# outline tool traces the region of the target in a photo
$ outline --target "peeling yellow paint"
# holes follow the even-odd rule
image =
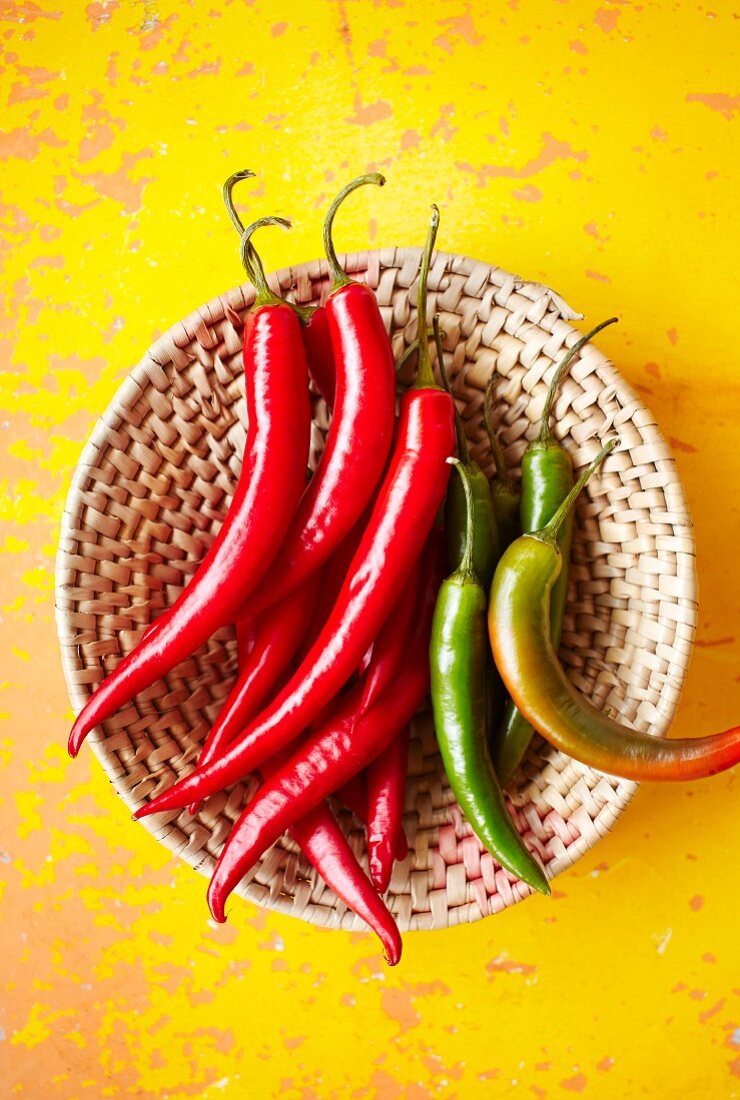
[[[512,3],[396,0],[305,2],[102,0],[77,5],[11,0],[0,8],[0,64],[3,68],[0,205],[3,252],[0,328],[0,598],[4,672],[0,865],[4,957],[0,1092],[25,1098],[130,1097],[267,1097],[375,1100],[569,1095],[611,1098],[733,1097],[740,1093],[737,912],[736,775],[673,789],[643,789],[617,830],[560,880],[553,900],[536,899],[474,927],[407,937],[401,968],[388,972],[370,935],[330,933],[239,903],[225,928],[207,921],[203,880],[170,857],[128,814],[87,752],[71,765],[62,750],[71,717],[59,666],[51,609],[52,559],[68,484],[84,440],[132,365],[167,326],[242,278],[233,231],[221,210],[220,185],[230,170],[251,165],[260,177],[240,198],[245,213],[292,215],[294,230],[264,242],[270,268],[319,256],[321,214],[340,183],[358,172],[381,168],[389,179],[383,193],[358,194],[336,225],[339,248],[420,243],[431,200],[443,208],[439,247],[492,261],[556,288],[592,321],[618,312],[622,323],[600,341],[671,438],[696,524],[701,582],[700,628],[677,734],[729,726],[740,709],[737,620],[737,506],[727,498],[738,483],[736,312],[738,87],[731,42],[738,26],[730,4]]]

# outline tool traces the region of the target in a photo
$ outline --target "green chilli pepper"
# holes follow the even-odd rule
[[[520,522],[520,489],[509,472],[503,452],[492,422],[492,402],[494,390],[501,376],[494,370],[486,390],[484,401],[484,420],[497,472],[491,482],[490,489],[492,504],[499,534],[501,553],[521,533]]]
[[[431,693],[437,738],[450,785],[463,812],[482,844],[503,867],[536,890],[546,894],[550,892],[545,873],[526,848],[510,817],[489,755],[486,714],[486,671],[488,658],[486,594],[475,573],[473,563],[474,529],[473,495],[465,468],[458,460],[452,459],[463,481],[467,505],[466,542],[461,565],[440,587],[434,614],[430,650]]]
[[[537,532],[547,526],[573,487],[573,466],[571,456],[552,434],[550,424],[551,409],[560,384],[574,357],[599,331],[619,320],[615,317],[603,322],[578,340],[558,364],[549,387],[544,406],[539,435],[527,446],[522,459],[521,506],[521,529],[523,533]],[[508,701],[491,753],[499,780],[505,786],[511,778],[525,755],[534,731],[513,703]],[[559,528],[558,537],[562,568],[552,590],[550,610],[551,639],[556,651],[560,643],[568,586],[568,571],[573,529],[573,511],[567,514]]]
[[[459,413],[455,407],[455,421],[458,456],[464,467],[473,502],[473,569],[487,592],[490,586],[501,549],[488,479],[479,464],[471,458],[464,427]],[[447,540],[449,564],[452,569],[459,568],[465,554],[467,522],[466,494],[462,480],[454,478],[449,483],[446,497],[444,522]],[[452,393],[445,367],[438,314],[433,317],[433,332],[436,345],[438,366],[444,387],[452,397]]]

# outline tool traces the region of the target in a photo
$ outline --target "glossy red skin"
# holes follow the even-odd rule
[[[305,584],[315,584],[318,590],[318,599],[313,620],[297,651],[297,663],[302,663],[308,653],[314,645],[330,616],[361,541],[371,513],[368,509],[348,534],[322,569],[321,575],[309,580]]]
[[[439,584],[429,582],[409,649],[406,666],[398,680],[370,711],[360,716],[358,710],[363,685],[357,684],[342,701],[332,717],[301,744],[260,789],[237,821],[219,857],[208,891],[208,900],[214,920],[224,921],[224,905],[230,893],[259,857],[284,831],[379,755],[409,722],[422,703],[429,689],[429,646],[434,605]]]
[[[399,835],[405,837],[403,825],[410,731],[408,725],[368,767],[368,811],[367,830],[368,860],[371,880],[380,894],[385,893],[389,886],[394,860],[406,857],[399,855]]]
[[[364,679],[364,687],[360,710],[370,709],[394,681],[405,662],[407,646],[412,630],[419,586],[419,575],[415,563],[409,563],[409,575],[404,589],[373,644]]]
[[[302,325],[302,336],[306,353],[309,373],[322,397],[330,409],[334,408],[336,377],[334,355],[326,309],[318,306],[311,313],[307,322]]]
[[[318,598],[318,584],[308,582],[286,597],[277,605],[259,617],[253,632],[251,650],[240,661],[240,670],[236,682],[206,739],[198,761],[199,768],[217,758],[259,710],[292,660],[313,618]]]
[[[367,785],[363,774],[354,775],[335,792],[337,797],[364,825],[367,820]],[[327,718],[331,716],[327,714]]]
[[[194,652],[232,617],[267,571],[275,557],[305,485],[311,415],[307,387],[307,367],[298,318],[289,305],[267,305],[248,315],[244,331],[244,360],[248,424],[243,469],[230,509],[205,559],[173,606],[157,619],[153,629],[101,684],[75,721],[69,740],[69,754],[75,756],[88,732]]]
[[[367,785],[364,774],[353,777],[341,786],[335,793],[340,802],[354,813],[364,826],[368,822],[368,800]],[[402,827],[396,835],[393,847],[393,858],[399,861],[403,860],[408,853],[408,844]],[[330,716],[327,711],[326,718]]]
[[[400,958],[402,950],[400,933],[392,916],[363,871],[341,829],[327,804],[322,803],[291,827],[290,834],[327,884],[341,900],[376,932],[383,946],[389,965],[396,965]],[[237,623],[237,650],[239,671],[243,671],[249,657],[252,640],[249,620],[244,619]],[[263,776],[269,777],[282,761],[278,757],[262,767]]]
[[[234,783],[295,738],[339,692],[359,664],[369,644],[376,637],[405,584],[408,561],[415,562],[432,527],[447,486],[455,440],[452,398],[439,389],[412,390],[402,398],[397,440],[390,466],[364,535],[330,617],[310,651],[284,689],[253,723],[235,740],[222,758],[196,771],[137,811],[137,818],[187,805]]]
[[[331,294],[325,308],[336,368],[335,404],[326,445],[315,474],[304,491],[270,573],[270,583],[251,595],[248,611],[255,614],[274,603],[303,582],[325,562],[359,519],[382,477],[393,438],[396,378],[390,342],[373,292],[362,284],[350,283]]]
[[[368,855],[371,879],[381,894],[388,888],[394,860],[403,860],[409,851],[403,827],[403,817],[408,749],[408,730],[388,746],[368,768],[364,821],[367,826]],[[417,605],[421,577],[418,568],[410,569],[406,586],[400,598],[373,645],[364,679],[364,688],[359,712],[369,710],[393,683],[403,669]],[[425,568],[429,569],[430,564],[425,553]]]

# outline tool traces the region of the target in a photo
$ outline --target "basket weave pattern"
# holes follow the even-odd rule
[[[64,514],[56,581],[57,622],[68,689],[75,712],[187,583],[221,525],[239,473],[245,437],[240,328],[254,292],[244,285],[203,307],[161,337],[128,377],[94,431],[77,468]],[[675,713],[690,654],[696,619],[694,545],[690,521],[672,457],[649,412],[596,348],[587,345],[575,360],[554,407],[555,433],[569,449],[578,472],[592,459],[600,442],[616,433],[621,443],[579,501],[561,654],[571,681],[596,705],[643,731],[662,736]],[[501,374],[494,413],[509,462],[514,469],[537,427],[553,365],[579,336],[568,322],[577,316],[554,292],[478,261],[437,252],[429,276],[429,316],[440,311],[453,387],[474,456],[491,475],[493,469],[482,420],[483,391],[494,368]],[[476,920],[530,894],[481,849],[449,791],[428,713],[417,716],[412,734],[405,820],[410,855],[394,871],[387,898],[402,930],[440,927]],[[88,740],[119,794],[132,810],[191,770],[203,740],[234,680],[236,665],[234,633],[224,628],[202,649],[105,723]],[[628,802],[636,785],[594,772],[557,752],[536,737],[508,792],[518,828],[553,877],[599,841]],[[324,885],[288,837],[281,838],[238,890],[253,901],[324,926],[365,928]],[[348,271],[374,288],[398,357],[416,335],[415,293],[420,250],[388,249],[343,257]],[[256,782],[248,781],[209,799],[195,819],[183,811],[143,821],[162,843],[206,875]],[[326,265],[317,261],[276,273],[271,284],[298,302],[317,304],[327,291]],[[316,399],[311,462],[321,455],[328,423],[326,408]],[[365,860],[364,835],[349,811],[338,812],[358,856]]]

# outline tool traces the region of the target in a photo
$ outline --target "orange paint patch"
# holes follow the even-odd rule
[[[512,960],[498,958],[489,961],[486,965],[486,970],[488,974],[497,973],[504,973],[530,975],[536,972],[536,965],[523,963]]]
[[[451,56],[458,45],[462,42],[472,46],[480,45],[485,41],[485,37],[477,32],[471,15],[469,11],[464,16],[456,16],[438,21],[438,25],[448,28],[446,32],[433,40],[434,44],[444,51]]]
[[[588,1084],[588,1080],[583,1073],[579,1073],[570,1078],[560,1081],[560,1087],[566,1090],[576,1092],[583,1092]]]
[[[731,121],[740,108],[740,95],[732,96],[725,93],[690,93],[685,97],[688,103],[697,102],[702,104],[711,110],[720,113],[726,120]]]
[[[129,173],[140,160],[153,157],[152,150],[142,150],[137,153],[124,153],[121,166],[111,174],[100,171],[88,174],[73,172],[74,176],[82,182],[90,185],[100,194],[118,202],[131,214],[141,207],[144,189],[151,179],[132,180]]]
[[[479,186],[483,186],[487,180],[501,177],[520,179],[536,175],[559,160],[572,159],[583,162],[589,158],[586,150],[574,150],[567,141],[560,141],[550,133],[544,133],[541,138],[541,148],[539,153],[519,168],[507,165],[498,165],[486,164],[476,167],[468,162],[460,162],[456,165],[460,170],[477,175]]]
[[[532,184],[528,184],[523,187],[512,191],[512,196],[519,201],[533,202],[537,202],[541,200],[543,196],[543,192]]]
[[[611,33],[616,27],[621,13],[617,10],[599,9],[594,13],[594,23],[606,34]]]
[[[98,31],[101,26],[109,22],[111,15],[119,6],[117,0],[96,0],[85,7],[85,12],[86,18],[93,32]]]
[[[414,993],[407,987],[400,989],[383,989],[381,996],[381,1006],[386,1015],[398,1023],[402,1033],[407,1031],[417,1026],[422,1019],[414,1006]]]
[[[344,119],[348,123],[365,127],[392,116],[392,108],[389,102],[382,99],[367,105],[363,105],[359,92],[355,95],[354,114]]]
[[[721,1012],[725,1005],[725,999],[721,998],[710,1008],[699,1014],[699,1023],[703,1025],[708,1021]]]
[[[611,279],[608,275],[590,269],[586,269],[585,274],[588,278],[605,283],[611,283]]]
[[[61,139],[50,129],[46,129],[37,134],[32,134],[28,128],[18,128],[4,133],[0,132],[0,160],[7,160],[11,158],[16,158],[30,161],[35,159],[44,145],[59,148],[63,147],[68,143]]]
[[[669,439],[669,444],[676,450],[686,453],[696,453],[697,449],[696,447],[689,443],[672,436]]]
[[[689,904],[690,909],[695,912],[699,911],[703,908],[705,899],[702,895],[695,895],[690,899]]]

